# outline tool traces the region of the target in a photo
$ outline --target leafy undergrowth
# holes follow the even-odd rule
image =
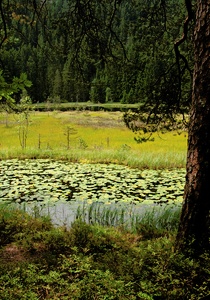
[[[17,210],[11,210],[1,207],[0,215],[0,299],[88,299],[173,299],[184,299],[188,300],[199,299],[207,295],[210,282],[210,260],[209,255],[204,255],[197,260],[190,259],[173,251],[175,232],[161,231],[163,233],[158,235],[146,230],[146,223],[142,231],[140,226],[135,234],[127,231],[123,228],[107,227],[87,224],[79,219],[75,221],[70,229],[64,227],[54,228],[48,218],[37,219]]]

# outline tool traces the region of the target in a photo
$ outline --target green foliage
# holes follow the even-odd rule
[[[89,224],[97,224],[101,226],[119,227],[139,234],[144,239],[151,239],[155,237],[165,236],[172,232],[176,232],[179,224],[181,207],[179,204],[171,205],[157,206],[153,206],[153,204],[147,205],[142,204],[136,207],[129,204],[121,206],[119,202],[119,208],[116,204],[106,206],[100,203],[95,202],[90,205],[87,204],[82,206],[78,206],[76,215],[76,219],[78,219]],[[88,234],[83,229],[84,237],[88,238]],[[77,235],[79,240],[83,240],[78,233]]]
[[[151,231],[150,238],[142,238],[142,233],[136,234],[118,228],[95,225],[89,225],[79,219],[73,223],[71,228],[54,228],[46,219],[38,219],[8,207],[1,207],[0,223],[4,233],[4,243],[1,238],[0,259],[0,298],[12,300],[19,299],[82,299],[140,299],[187,300],[199,299],[209,294],[209,281],[210,259],[208,253],[197,259],[190,259],[178,253],[173,253],[174,237],[173,232],[167,236],[157,237],[155,233]]]
[[[79,139],[79,147],[80,149],[84,149],[88,148],[88,146],[84,139],[80,138]]]
[[[165,207],[157,207],[146,209],[144,213],[137,215],[133,223],[133,226],[135,226],[135,229],[138,234],[142,236],[142,238],[147,239],[167,235],[172,232],[176,232],[179,224],[181,207],[179,206],[175,207],[166,205]]]
[[[52,224],[48,218],[39,219],[35,219],[31,218],[28,214],[23,212],[24,211],[19,210],[14,206],[8,206],[4,204],[0,204],[0,246],[11,243],[12,242],[17,239],[17,236],[19,240],[20,239],[25,236],[23,235],[32,233],[33,234],[38,231],[42,231],[48,230],[52,228]]]
[[[24,92],[26,87],[30,87],[31,86],[31,82],[27,79],[27,75],[24,73],[21,74],[19,78],[15,77],[12,80],[12,82],[8,83],[3,76],[3,72],[4,71],[0,70],[0,104],[6,105],[6,109],[10,108],[11,109],[16,109],[14,95],[21,91]]]

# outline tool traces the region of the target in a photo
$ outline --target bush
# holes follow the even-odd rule
[[[34,218],[29,215],[25,212],[21,210],[17,210],[15,206],[0,205],[0,246],[3,246],[12,242],[17,239],[22,239],[28,234],[35,234],[36,232],[40,232],[48,230],[52,230],[53,226],[49,218],[47,217],[38,218]]]
[[[188,258],[179,253],[174,253],[173,248],[175,237],[173,227],[167,228],[167,234],[162,235],[154,234],[152,227],[148,235],[143,235],[141,229],[138,234],[130,232],[125,228],[105,227],[98,225],[90,225],[79,219],[74,222],[69,231],[65,228],[55,228],[45,219],[36,219],[16,210],[4,210],[0,211],[1,236],[0,271],[0,299],[10,300],[23,299],[85,299],[110,299],[153,300],[157,299],[166,300],[192,300],[199,299],[209,294],[210,278],[210,258],[208,252],[196,260]],[[17,251],[8,256],[8,250]],[[161,224],[169,224],[163,219]],[[144,218],[145,229],[148,224]]]

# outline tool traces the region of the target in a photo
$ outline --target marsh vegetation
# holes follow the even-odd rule
[[[31,112],[28,117],[27,138],[25,142],[25,148],[22,149],[19,138],[19,131],[26,121],[16,114],[9,114],[2,112],[0,116],[0,158],[4,159],[13,158],[47,158],[67,160],[72,162],[109,163],[121,164],[133,167],[141,168],[148,168],[152,169],[185,167],[186,157],[186,147],[187,139],[186,132],[172,132],[164,134],[160,132],[154,134],[155,142],[151,142],[138,144],[134,140],[135,134],[127,129],[122,119],[123,112],[85,111],[77,111],[61,112],[55,111],[53,112]]]

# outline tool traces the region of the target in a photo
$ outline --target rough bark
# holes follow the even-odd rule
[[[194,33],[194,42],[195,60],[193,80],[192,103],[190,117],[188,139],[188,145],[187,164],[186,171],[187,171],[183,205],[180,223],[177,238],[177,249],[183,251],[187,250],[196,255],[202,254],[205,250],[209,250],[210,228],[210,0],[198,0],[197,4],[196,21]]]

